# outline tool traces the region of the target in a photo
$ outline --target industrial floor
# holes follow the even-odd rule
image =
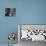
[[[25,41],[27,40],[21,40],[20,42],[20,46],[46,46],[46,41],[34,41],[32,42],[31,40]]]
[[[25,41],[27,40],[21,40],[19,44],[12,45],[15,46],[46,46],[46,41],[34,41],[32,42],[31,40]],[[0,46],[9,46],[6,44],[0,44]],[[10,46],[11,46],[11,45],[10,44]]]

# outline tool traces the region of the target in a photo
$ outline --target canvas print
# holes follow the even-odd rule
[[[5,16],[16,16],[16,8],[5,8]]]
[[[24,24],[20,24],[19,26],[18,24],[18,29],[19,33],[18,31],[19,35],[17,36],[21,36],[19,38],[20,46],[23,46],[27,44],[30,46],[31,44],[31,42],[36,42],[37,41],[38,42],[43,41],[44,42],[45,41],[46,43],[46,25],[36,25]]]

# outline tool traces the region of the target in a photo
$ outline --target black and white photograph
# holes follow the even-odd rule
[[[20,45],[21,46],[31,46],[33,43],[33,46],[34,46],[34,44],[38,45],[39,43],[39,46],[41,42],[41,46],[42,44],[43,46],[42,42],[43,44],[45,42],[46,44],[46,25],[37,25],[25,24],[21,24],[19,25],[18,26],[18,30],[19,36],[18,34]]]
[[[16,16],[16,8],[5,8],[5,16]]]

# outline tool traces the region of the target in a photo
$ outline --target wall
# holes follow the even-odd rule
[[[16,32],[17,35],[17,22],[18,24],[17,19],[19,17],[15,16],[17,17],[6,17],[4,11],[5,13],[5,8],[8,8],[6,7],[11,8],[16,8],[16,7],[15,3],[16,5],[15,0],[14,1],[12,0],[0,0],[0,44],[5,44],[6,43],[7,45],[8,41],[8,34],[11,32]],[[17,43],[17,38],[15,42]]]
[[[17,24],[46,24],[46,0],[0,0],[0,44],[3,43],[8,43],[7,37],[9,33],[9,32],[13,31],[11,32],[17,32]],[[4,16],[4,12],[5,8],[7,8],[8,7],[12,8],[15,7],[16,9],[16,17],[6,17]]]
[[[43,30],[44,31],[45,30],[46,32],[46,25],[22,25],[20,26],[21,30],[28,30],[26,29],[31,30]]]
[[[46,24],[46,0],[18,0],[20,1],[17,0],[16,3],[17,12],[17,16],[18,16],[21,24]]]

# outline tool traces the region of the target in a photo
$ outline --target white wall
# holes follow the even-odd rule
[[[39,29],[44,30],[46,30],[46,25],[28,25],[24,24],[26,25],[21,25],[21,29],[25,29],[23,30],[30,29],[28,30],[32,29],[33,30],[37,29],[41,30]]]

